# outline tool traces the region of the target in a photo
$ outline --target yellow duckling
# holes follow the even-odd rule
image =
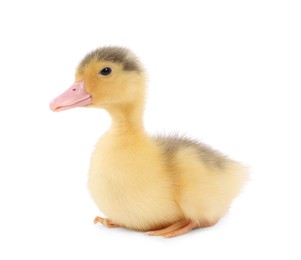
[[[94,222],[103,224],[108,227],[122,227],[142,231],[148,231],[148,235],[160,235],[166,237],[175,237],[186,233],[196,228],[213,226],[227,211],[233,198],[237,196],[248,175],[247,170],[239,163],[229,159],[218,152],[196,141],[175,135],[153,137],[146,134],[142,122],[146,84],[145,72],[139,61],[130,50],[118,47],[103,47],[89,53],[80,63],[76,72],[75,83],[66,91],[51,102],[50,106],[53,111],[60,111],[75,107],[81,106],[102,108],[108,111],[112,119],[111,127],[99,140],[92,155],[88,181],[88,187],[93,199],[98,207],[109,219],[96,217]]]

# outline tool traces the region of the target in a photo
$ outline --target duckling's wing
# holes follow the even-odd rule
[[[196,140],[194,140],[188,137],[177,135],[179,134],[172,134],[168,135],[158,135],[153,138],[156,142],[163,150],[167,160],[172,160],[175,155],[182,149],[189,148],[193,148],[197,154],[199,154],[201,161],[206,164],[220,168],[221,168],[230,161],[232,161],[228,157],[206,145]]]

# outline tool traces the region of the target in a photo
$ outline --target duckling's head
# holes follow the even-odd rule
[[[50,104],[50,109],[57,112],[80,106],[105,108],[107,110],[143,104],[145,88],[145,75],[142,67],[139,61],[131,51],[125,48],[117,47],[104,47],[95,50],[86,55],[77,68],[75,76],[75,83],[63,93],[53,100]]]

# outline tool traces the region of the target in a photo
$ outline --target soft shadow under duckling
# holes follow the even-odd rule
[[[175,135],[151,137],[146,134],[142,122],[146,84],[146,79],[144,70],[137,58],[130,50],[118,47],[102,47],[88,54],[80,63],[76,71],[75,82],[72,86],[50,103],[50,108],[54,111],[60,111],[81,106],[102,108],[108,111],[112,119],[111,127],[99,140],[92,155],[88,181],[88,187],[92,197],[98,207],[109,219],[96,217],[94,222],[103,224],[108,227],[121,227],[148,232],[149,235],[158,235],[166,237],[175,237],[186,233],[196,228],[213,226],[228,210],[231,202],[238,194],[248,177],[248,171],[243,165],[226,157],[220,153],[196,141]]]

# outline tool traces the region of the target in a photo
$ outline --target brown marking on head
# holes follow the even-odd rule
[[[90,62],[94,60],[99,61],[105,61],[110,62],[117,63],[122,65],[124,70],[127,71],[132,71],[141,72],[143,71],[142,66],[135,55],[128,49],[127,48],[112,46],[107,46],[109,47],[105,47],[99,48],[87,54],[84,58],[79,64],[78,69],[78,71],[83,71],[83,70]]]

